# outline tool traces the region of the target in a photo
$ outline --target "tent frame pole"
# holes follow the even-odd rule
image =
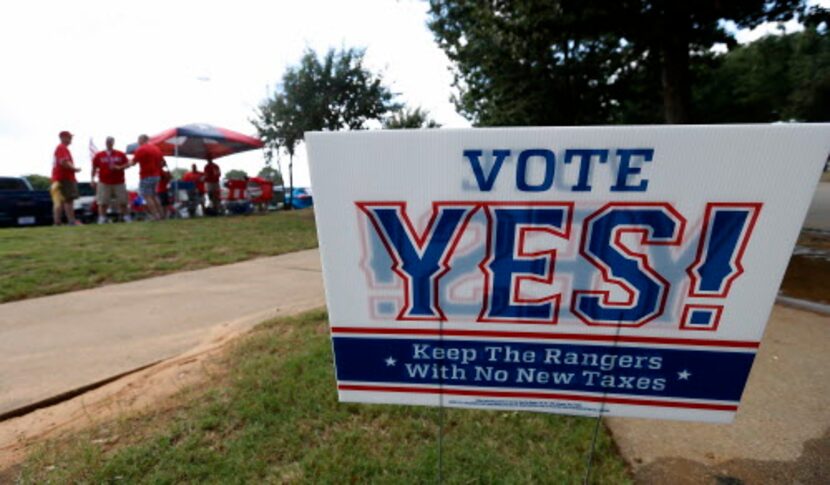
[[[176,181],[174,177],[171,176],[174,189],[174,201],[173,207],[174,211],[174,215],[178,216],[178,211],[177,204],[178,206],[179,185],[178,181]],[[178,173],[178,163],[179,165],[178,152],[179,141],[178,138],[178,130],[177,130],[175,139],[174,150],[175,166],[174,173]]]

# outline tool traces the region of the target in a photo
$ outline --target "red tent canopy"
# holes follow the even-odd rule
[[[264,147],[262,140],[227,129],[205,124],[191,124],[166,130],[150,138],[149,142],[159,147],[164,155],[200,159],[215,159],[232,154]],[[134,143],[128,147],[128,153],[132,153],[137,147]]]

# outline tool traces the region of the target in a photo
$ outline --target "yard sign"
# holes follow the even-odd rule
[[[306,134],[340,401],[520,410],[589,415],[626,416],[728,422],[734,417],[786,266],[830,146],[830,125],[789,124],[744,126],[595,127],[387,131]]]

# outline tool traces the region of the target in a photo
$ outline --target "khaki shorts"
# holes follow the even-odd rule
[[[114,198],[114,203],[118,205],[126,205],[128,202],[128,194],[124,184],[110,184],[98,183],[97,187],[96,196],[97,203],[100,205],[108,205],[112,204]]]
[[[209,182],[205,184],[206,186],[206,192],[208,197],[211,201],[220,199],[221,195],[221,187],[219,183],[211,183]]]
[[[73,201],[79,197],[77,183],[74,181],[66,180],[54,181],[50,188],[50,194],[52,198],[53,204],[68,203]]]
[[[50,187],[50,193],[53,205],[61,205],[64,201],[60,191],[60,183],[57,181],[53,181]]]

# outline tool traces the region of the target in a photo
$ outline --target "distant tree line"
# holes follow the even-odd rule
[[[28,181],[34,190],[49,190],[51,183],[51,178],[47,176],[35,174],[30,174],[24,176]]]
[[[708,69],[701,69],[697,74],[699,82],[693,91],[693,104],[697,106],[698,122],[764,122],[796,120],[813,122],[830,120],[830,36],[811,26],[801,32],[784,35],[769,35],[745,46],[737,47],[722,55],[714,56]]]

